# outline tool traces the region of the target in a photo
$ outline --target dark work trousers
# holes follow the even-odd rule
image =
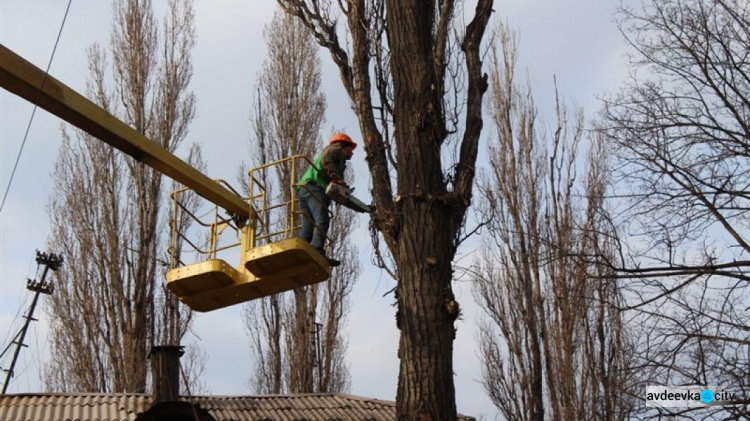
[[[330,200],[323,189],[312,183],[307,183],[299,188],[297,194],[301,210],[303,215],[302,217],[300,237],[308,242],[322,254],[325,255],[323,246],[328,232],[330,221],[328,210],[330,204]]]

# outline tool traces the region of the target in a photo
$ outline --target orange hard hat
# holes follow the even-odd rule
[[[340,132],[335,134],[330,138],[329,143],[330,144],[331,144],[338,142],[342,142],[347,143],[353,148],[351,149],[355,149],[357,148],[357,144],[351,139],[351,137],[346,134],[342,132]]]

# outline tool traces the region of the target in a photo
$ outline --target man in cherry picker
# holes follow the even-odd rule
[[[327,184],[334,183],[347,187],[344,177],[346,161],[350,160],[357,145],[346,133],[336,133],[330,138],[329,143],[302,176],[298,183],[297,195],[303,215],[302,219],[300,237],[307,241],[325,257],[331,267],[339,266],[342,262],[326,256],[324,246],[330,223],[329,208],[331,200],[326,194]]]

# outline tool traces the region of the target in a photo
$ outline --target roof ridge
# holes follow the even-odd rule
[[[394,402],[385,399],[375,398],[338,392],[313,392],[311,393],[302,393],[258,394],[223,395],[190,395],[189,397],[218,398],[270,398],[283,397],[287,398],[302,397],[331,397],[335,396],[350,399],[371,401],[373,400],[389,402]],[[181,397],[188,397],[187,395],[181,395]]]
[[[214,395],[180,395],[180,398],[226,399],[239,398],[287,398],[310,397],[338,397],[351,400],[362,401],[375,401],[385,403],[391,403],[395,404],[395,401],[386,399],[376,398],[339,392],[315,392],[311,393],[263,394]],[[121,397],[125,396],[152,397],[151,393],[123,392],[112,392],[108,393],[98,392],[26,392],[24,393],[1,394],[0,398],[21,397],[92,397],[96,396],[107,397]]]

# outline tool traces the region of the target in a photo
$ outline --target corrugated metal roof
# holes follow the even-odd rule
[[[187,401],[197,405],[207,411],[217,420],[248,421],[267,420],[271,421],[292,420],[318,421],[349,420],[374,421],[395,419],[395,402],[342,394],[292,394],[288,395],[227,396],[202,396],[182,397],[182,401]],[[151,407],[152,396],[144,394],[26,394],[0,395],[0,421],[134,421],[138,415]],[[459,420],[475,420],[470,417],[459,416]]]
[[[137,414],[148,409],[151,399],[150,395],[138,394],[100,394],[79,393],[75,394],[24,394],[0,395],[0,420],[5,421],[81,421],[85,420],[98,421],[116,421],[135,420]]]

